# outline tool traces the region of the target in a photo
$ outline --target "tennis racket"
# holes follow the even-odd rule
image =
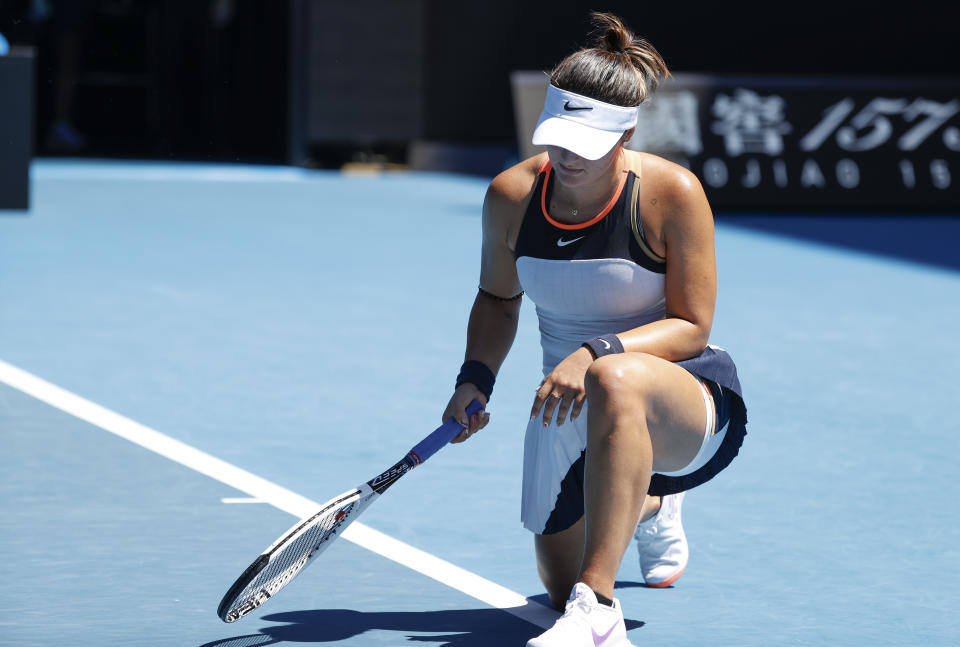
[[[464,427],[452,417],[416,445],[397,463],[371,480],[328,501],[315,513],[299,521],[261,554],[240,576],[223,597],[216,613],[225,622],[233,622],[248,614],[272,597],[285,586],[334,541],[339,534],[388,488],[407,472],[424,462],[459,434]],[[482,405],[476,399],[465,409],[468,417],[482,410]]]

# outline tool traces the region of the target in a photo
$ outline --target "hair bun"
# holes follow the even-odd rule
[[[656,89],[660,80],[671,75],[660,53],[647,41],[634,35],[617,16],[609,13],[596,12],[591,14],[592,29],[589,39],[590,45],[571,54],[558,64],[550,74],[550,83],[557,87],[620,106],[638,106]]]
[[[590,15],[593,28],[592,39],[595,47],[615,53],[627,53],[634,41],[634,36],[618,17],[609,13],[595,12]]]

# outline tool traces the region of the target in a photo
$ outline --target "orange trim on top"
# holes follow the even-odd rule
[[[595,224],[604,218],[618,201],[624,187],[629,170],[624,168],[622,177],[615,193],[598,215],[586,222],[574,224],[568,224],[557,221],[549,215],[546,204],[546,192],[552,170],[552,166],[548,158],[545,163],[541,165],[541,171],[546,173],[541,194],[541,206],[543,215],[550,224],[558,228],[565,230],[578,230],[587,228]]]

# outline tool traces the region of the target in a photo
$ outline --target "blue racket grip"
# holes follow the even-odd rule
[[[450,418],[413,448],[408,454],[416,466],[425,461],[456,437],[464,428],[455,418]],[[467,418],[484,409],[478,400],[473,400],[466,408]]]

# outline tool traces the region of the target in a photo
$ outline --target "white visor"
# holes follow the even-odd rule
[[[627,107],[610,104],[575,93],[559,89],[551,84],[548,88],[545,103],[532,138],[533,145],[549,145],[561,147],[589,160],[599,159],[610,151],[623,133],[636,125],[640,106]]]

